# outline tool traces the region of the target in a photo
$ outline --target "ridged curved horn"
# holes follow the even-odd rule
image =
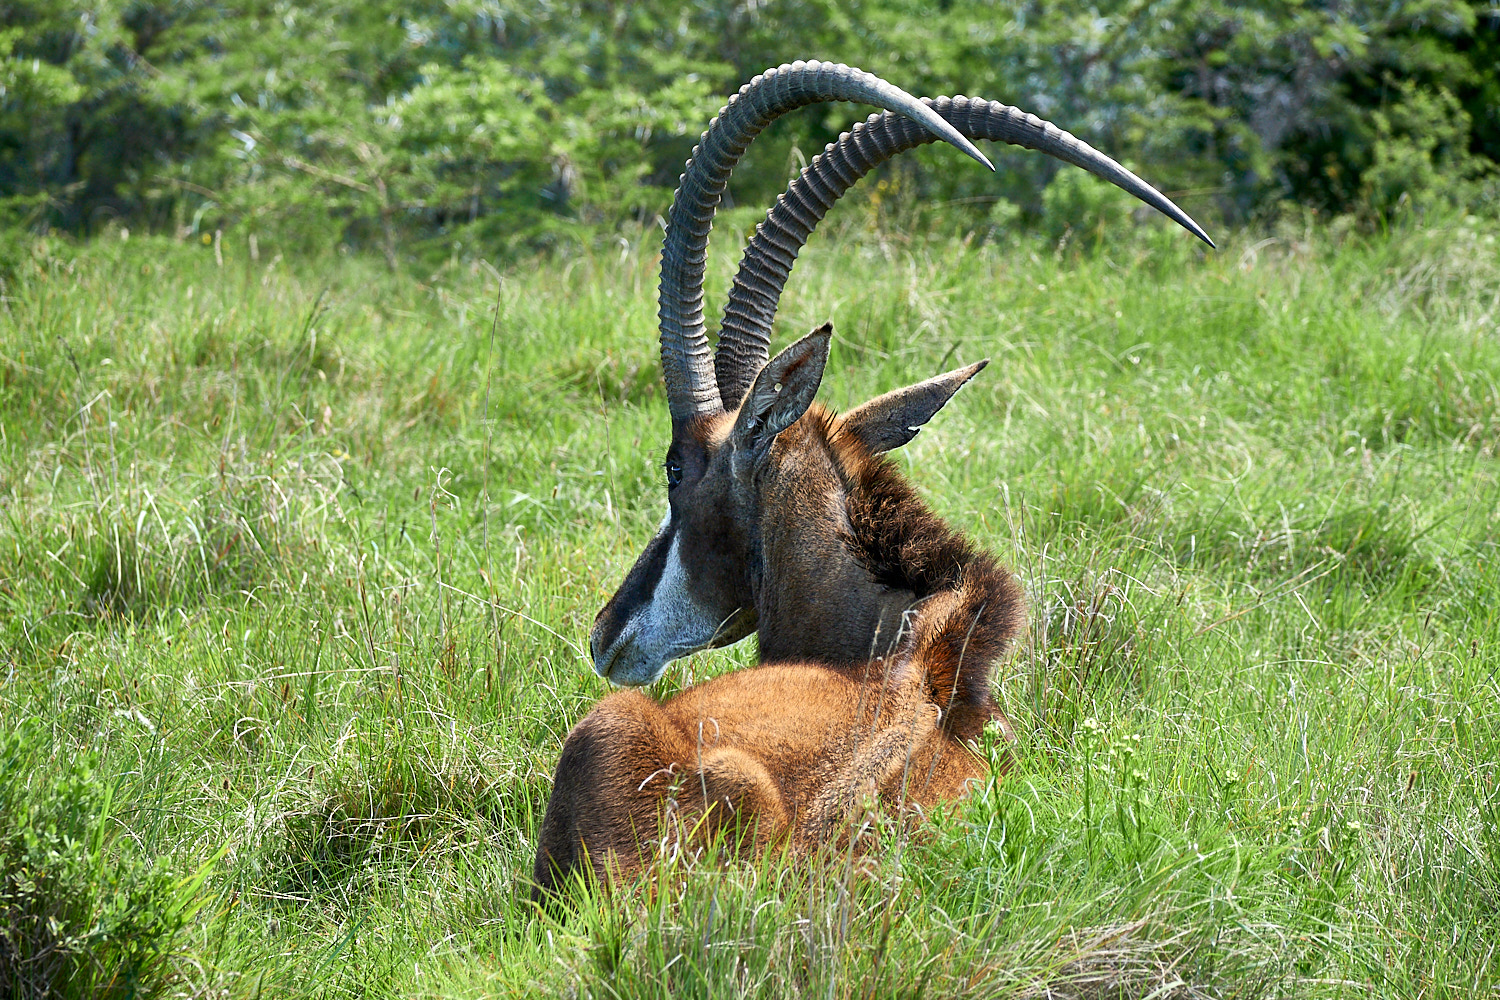
[[[704,133],[682,175],[669,215],[661,262],[659,317],[663,372],[671,414],[676,421],[721,407],[703,320],[703,284],[708,236],[714,214],[732,171],[753,138],[780,115],[810,104],[837,100],[871,104],[917,120],[916,131],[949,141],[993,170],[993,166],[965,135],[923,102],[871,74],[840,64],[801,61],[775,68],[750,80],[726,105]]]
[[[930,135],[899,116],[884,114],[872,116],[816,156],[776,202],[747,245],[724,312],[715,362],[718,393],[725,408],[737,407],[754,376],[767,359],[772,326],[781,294],[799,251],[832,205],[865,174],[891,157],[932,140]],[[998,102],[958,97],[922,100],[965,135],[1033,148],[1078,166],[1114,184],[1162,212],[1209,245],[1215,246],[1203,229],[1169,199],[1120,164],[1047,121]]]

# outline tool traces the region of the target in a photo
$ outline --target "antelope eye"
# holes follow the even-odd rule
[[[683,474],[681,464],[674,460],[668,460],[665,464],[668,489],[674,488],[681,483]]]

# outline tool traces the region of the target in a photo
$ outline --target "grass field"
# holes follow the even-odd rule
[[[1020,735],[1009,774],[912,837],[892,829],[878,858],[679,863],[658,873],[655,893],[579,895],[564,914],[534,910],[526,881],[552,770],[565,732],[607,690],[582,653],[588,626],[658,521],[667,419],[655,354],[655,240],[509,271],[457,264],[421,281],[355,258],[308,263],[138,238],[38,251],[5,281],[0,337],[0,923],[11,928],[8,975],[39,954],[96,995],[998,996],[1500,997],[1500,229],[1471,221],[1375,238],[1325,236],[1312,226],[1235,239],[1206,257],[1182,233],[1148,232],[1082,254],[1041,243],[915,242],[854,227],[809,247],[785,299],[777,345],[831,317],[837,333],[821,400],[837,409],[984,355],[995,361],[899,458],[936,509],[1016,567],[1034,601],[1030,638],[999,671],[998,695]],[[658,694],[754,661],[750,642],[670,667]],[[711,273],[717,303],[735,263],[725,250]]]

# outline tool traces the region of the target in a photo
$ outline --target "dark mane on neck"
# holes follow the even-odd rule
[[[990,676],[993,663],[1006,652],[1025,624],[1025,599],[1021,586],[1010,571],[949,526],[930,509],[890,459],[872,454],[860,440],[843,431],[837,419],[819,412],[830,449],[844,483],[848,529],[841,541],[882,586],[910,591],[918,598],[908,638],[899,652],[926,671],[931,699],[944,709],[964,707],[977,710],[991,705]]]
[[[881,585],[910,590],[920,598],[955,586],[964,569],[978,560],[991,561],[967,539],[950,529],[924,502],[891,459],[871,454],[857,438],[844,432],[834,422],[829,439],[837,467],[844,476],[850,532],[846,542]]]

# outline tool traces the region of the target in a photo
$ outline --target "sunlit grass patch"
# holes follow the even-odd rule
[[[516,832],[537,827],[548,791],[543,769],[518,769],[497,756],[476,756],[485,739],[473,732],[456,741],[439,730],[388,725],[375,728],[361,726],[340,735],[320,774],[318,766],[281,800],[280,832],[265,862],[264,880],[277,892],[311,896],[332,890],[369,892],[378,888],[390,868],[415,864],[446,867],[464,853],[494,847],[502,838],[514,845]]]

